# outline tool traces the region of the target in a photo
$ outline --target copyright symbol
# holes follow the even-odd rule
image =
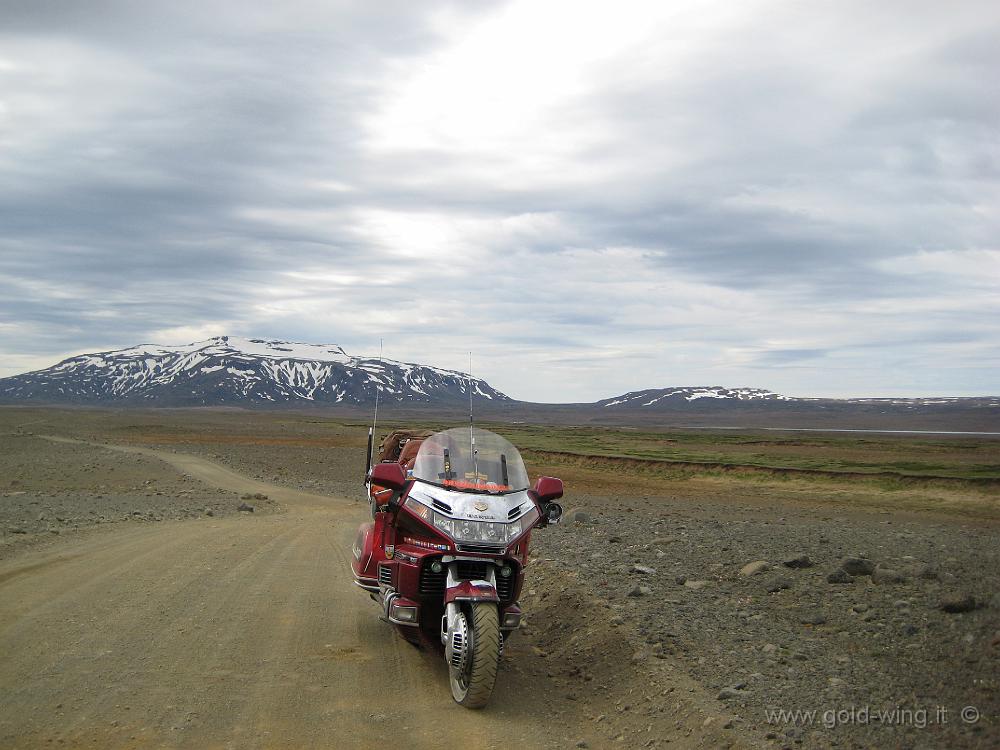
[[[962,709],[960,713],[962,721],[968,724],[974,724],[978,722],[980,718],[980,712],[975,706],[967,706]]]

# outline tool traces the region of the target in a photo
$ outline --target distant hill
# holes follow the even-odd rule
[[[692,386],[635,391],[601,401],[588,410],[588,422],[615,424],[762,428],[833,429],[1000,432],[1000,397],[882,398],[832,399],[790,397],[767,390],[751,388],[730,389],[719,386]]]
[[[466,374],[429,366],[351,356],[338,346],[222,336],[184,346],[141,345],[125,349],[75,356],[43,370],[0,379],[0,401],[66,404],[112,404],[166,406],[305,404],[355,405],[372,403],[380,386],[383,402],[430,403],[468,402],[470,383],[474,381],[475,395],[480,400],[503,402],[511,399],[480,379],[471,381]]]
[[[820,399],[790,397],[766,389],[691,386],[638,390],[592,403],[536,404],[514,400],[479,378],[471,381],[465,373],[431,366],[354,356],[338,346],[222,336],[184,346],[141,345],[125,349],[75,356],[46,369],[0,379],[0,403],[172,407],[202,406],[275,407],[341,407],[347,410],[369,409],[380,387],[382,403],[396,405],[395,413],[426,419],[425,409],[432,407],[441,418],[457,418],[468,410],[470,383],[474,390],[477,412],[485,418],[505,421],[692,426],[869,428],[1000,431],[1000,397],[956,398]]]
[[[954,406],[991,408],[1000,407],[1000,397],[874,398],[838,399],[804,398],[789,397],[767,390],[752,388],[729,389],[719,386],[697,386],[693,387],[677,387],[636,391],[596,402],[596,406],[608,409],[623,410],[672,411],[677,410],[730,408],[737,406],[755,409],[781,407],[794,410],[811,409],[822,410],[851,407],[906,409],[918,409]]]

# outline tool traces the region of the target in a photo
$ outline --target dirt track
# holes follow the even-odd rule
[[[362,504],[254,481],[200,457],[143,448],[107,447],[157,457],[195,479],[229,491],[268,493],[286,513],[203,519],[101,529],[32,549],[0,563],[0,743],[3,747],[386,748],[405,736],[407,748],[573,747],[578,738],[590,736],[590,747],[603,747],[587,727],[619,696],[616,686],[602,685],[605,695],[577,702],[557,695],[551,676],[557,665],[523,642],[512,641],[491,707],[472,713],[451,702],[444,663],[437,655],[415,651],[377,619],[377,609],[353,584],[347,568],[355,529],[368,513]],[[676,713],[655,722],[627,714],[601,723],[603,737],[643,732],[643,738],[664,738],[666,720],[682,746],[719,746],[721,730],[730,745],[736,738],[704,718],[719,711],[680,675],[664,678],[681,698]],[[601,649],[609,656],[624,646],[615,641]]]
[[[413,650],[377,619],[378,608],[351,583],[347,562],[355,528],[368,514],[354,499],[361,442],[336,425],[276,415],[273,420],[186,412],[181,419],[160,415],[51,412],[42,437],[24,430],[22,411],[0,411],[0,747],[368,748],[405,742],[412,747],[496,748],[721,747],[996,747],[996,659],[1000,653],[997,535],[995,523],[919,509],[933,500],[910,493],[871,497],[873,507],[852,505],[865,489],[701,480],[641,484],[639,493],[617,486],[614,474],[586,468],[534,466],[534,473],[571,474],[568,523],[536,533],[523,603],[528,623],[507,645],[493,702],[484,712],[461,711],[450,700],[443,659]],[[870,705],[876,708],[947,706],[953,721],[938,725],[811,725],[766,717],[771,708],[822,709]],[[834,585],[826,577],[844,556],[858,554],[902,574],[899,582],[876,582],[874,575]],[[957,593],[975,594],[976,609],[955,615],[940,610],[940,601]],[[269,494],[251,515],[235,511],[243,493]],[[740,569],[751,560],[770,560],[771,571],[747,578]],[[983,719],[972,726],[955,718],[966,704],[979,707]],[[804,554],[815,564],[798,570],[780,562]],[[632,596],[638,583],[652,593]]]
[[[451,704],[443,664],[414,650],[380,624],[347,574],[353,531],[365,515],[355,504],[258,483],[197,457],[166,453],[159,456],[180,470],[213,485],[241,492],[267,491],[290,511],[279,515],[163,524],[98,536],[9,562],[0,569],[5,604],[0,620],[4,647],[0,662],[0,683],[4,699],[1,741],[8,747],[38,747],[50,740],[102,747],[160,746],[207,747],[387,747],[404,725],[412,747],[438,746],[451,735],[471,747],[489,747],[511,730],[537,745],[540,733],[520,685],[500,684],[495,710],[468,723],[465,711]]]

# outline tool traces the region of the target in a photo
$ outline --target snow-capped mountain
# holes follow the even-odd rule
[[[698,386],[694,387],[675,387],[634,391],[596,402],[596,406],[611,410],[683,411],[733,408],[752,409],[760,407],[764,408],[825,410],[838,409],[866,410],[891,409],[896,412],[909,409],[944,407],[1000,407],[1000,398],[992,397],[877,398],[831,399],[791,397],[760,388],[727,388],[720,386]]]
[[[649,389],[631,392],[615,397],[598,401],[597,405],[603,407],[650,407],[658,404],[662,406],[678,406],[703,399],[711,399],[742,402],[747,401],[790,401],[795,399],[762,389],[750,388],[729,389],[719,386],[700,387],[679,387],[656,389]]]
[[[0,401],[61,403],[105,403],[116,402],[170,406],[315,403],[324,404],[366,404],[373,401],[378,390],[382,401],[414,403],[468,402],[470,383],[477,398],[497,403],[511,400],[484,381],[456,371],[395,361],[352,356],[338,346],[222,336],[184,346],[142,345],[120,350],[76,356],[43,370],[0,379]]]

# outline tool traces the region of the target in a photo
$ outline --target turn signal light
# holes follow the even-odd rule
[[[502,622],[502,628],[507,629],[513,629],[519,626],[522,614],[514,612],[515,613],[505,613]]]
[[[417,608],[412,606],[398,606],[394,604],[390,608],[390,619],[408,623],[413,623],[417,622]]]

